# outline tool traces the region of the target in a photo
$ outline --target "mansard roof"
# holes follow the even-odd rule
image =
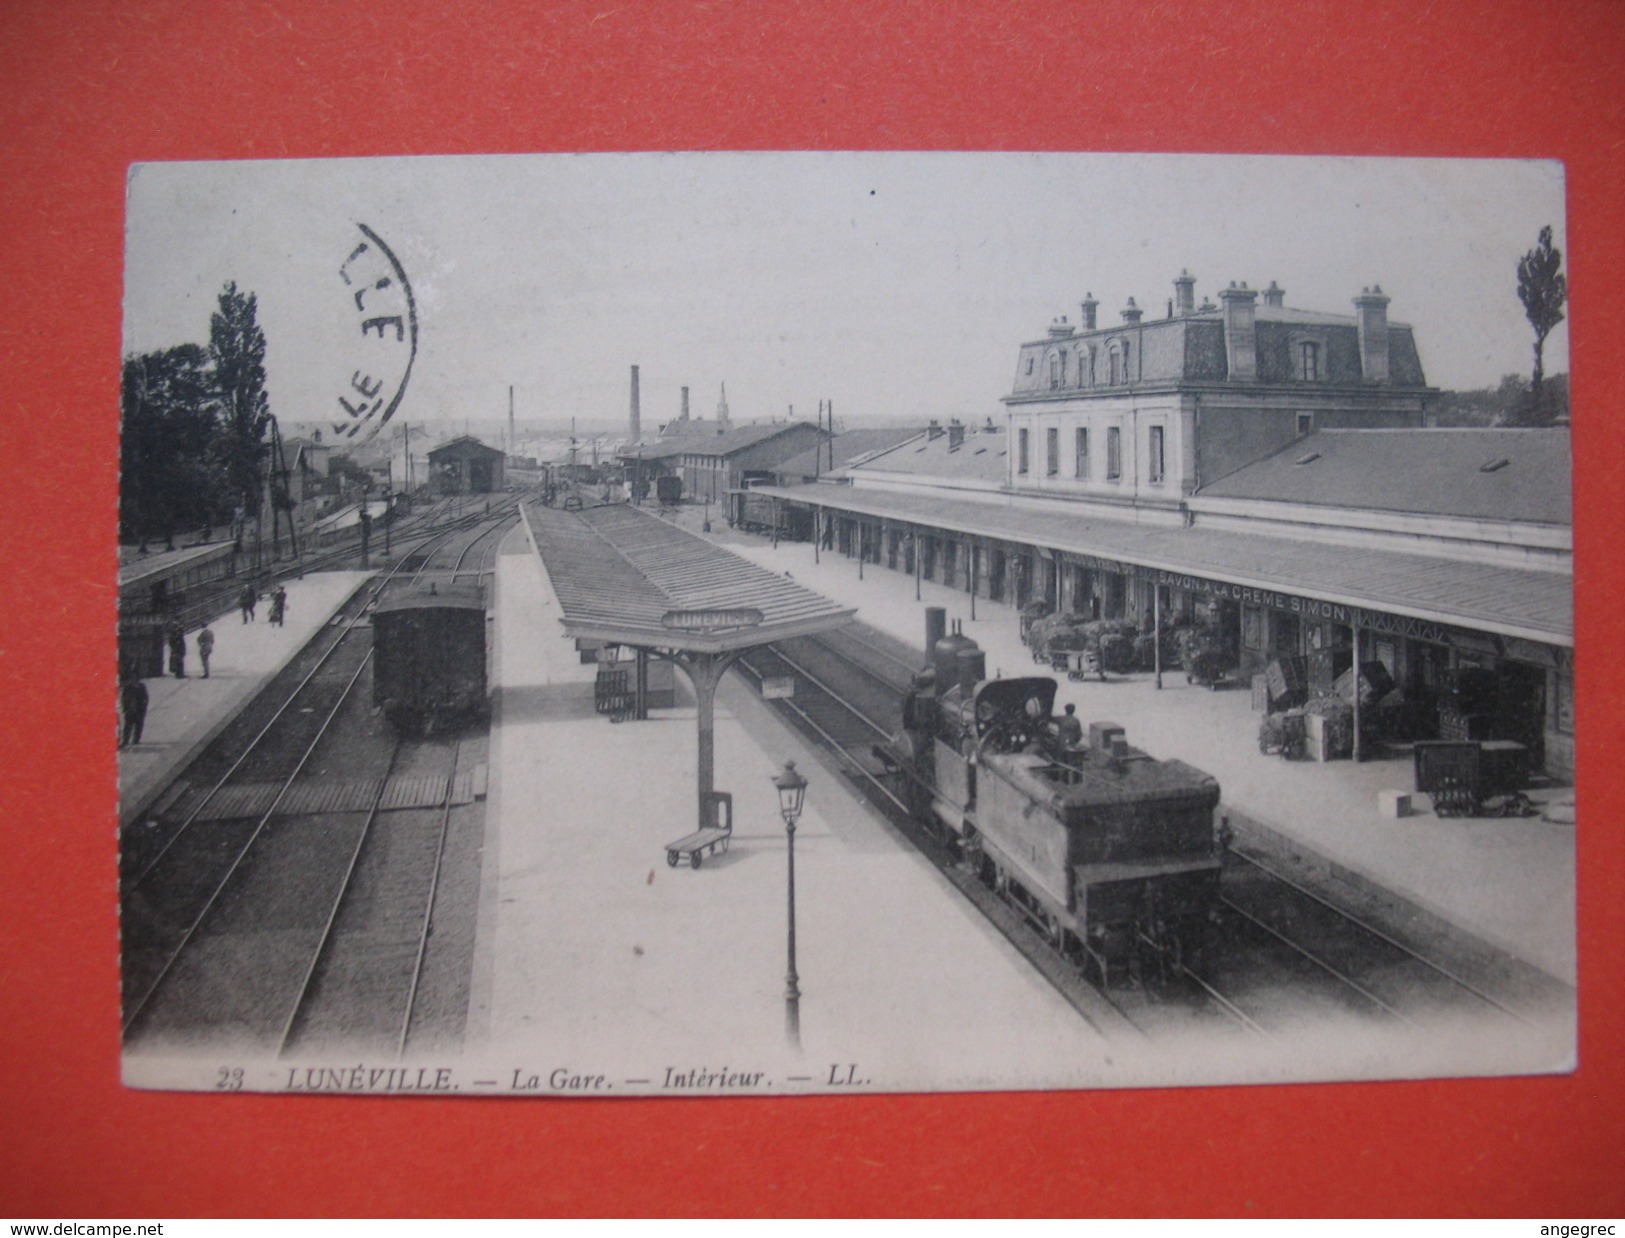
[[[1127,342],[1131,355],[1129,388],[1137,385],[1224,382],[1229,378],[1223,309],[1202,309],[1188,314],[1119,323],[1028,341],[1021,345],[1015,382],[1007,401],[1104,395],[1122,391],[1108,385],[1108,356],[1114,343]],[[1358,318],[1351,314],[1335,314],[1260,303],[1253,312],[1258,375],[1253,385],[1285,384],[1319,387],[1363,383]],[[1426,379],[1410,325],[1390,320],[1386,323],[1389,348],[1389,378],[1384,387],[1426,387]],[[1306,342],[1321,345],[1321,376],[1310,383],[1298,378],[1298,344]],[[1057,387],[1051,387],[1047,359],[1056,350],[1070,355],[1065,375]],[[1094,350],[1096,365],[1095,384],[1080,383],[1077,358]]]

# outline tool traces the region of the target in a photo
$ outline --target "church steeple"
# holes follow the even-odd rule
[[[716,414],[716,418],[719,434],[731,430],[731,421],[726,398],[725,381],[721,385],[721,392]]]

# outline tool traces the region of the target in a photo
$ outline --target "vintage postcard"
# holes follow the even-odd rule
[[[754,153],[518,156],[138,165],[129,170],[119,530],[120,902],[124,1081],[139,1088],[416,1095],[681,1096],[1163,1086],[1563,1072],[1576,1065],[1574,641],[1564,171],[1554,162],[1155,155]]]

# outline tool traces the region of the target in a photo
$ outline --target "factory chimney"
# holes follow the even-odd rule
[[[686,385],[681,388],[681,410],[679,420],[685,423],[689,420],[689,389]]]
[[[630,407],[629,428],[631,441],[636,442],[641,438],[640,413],[639,374],[639,369],[638,365],[631,365],[630,370]]]

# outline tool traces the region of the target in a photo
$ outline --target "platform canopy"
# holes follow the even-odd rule
[[[699,653],[724,653],[823,631],[845,624],[856,613],[782,575],[760,567],[643,509],[620,504],[568,512],[534,504],[527,506],[527,517],[563,613],[562,621],[569,636],[640,648]]]
[[[531,503],[524,512],[561,609],[567,635],[634,648],[639,665],[638,717],[643,717],[643,668],[651,653],[671,660],[688,675],[696,695],[698,829],[717,829],[724,814],[731,830],[731,795],[714,792],[714,701],[719,681],[737,657],[753,647],[840,627],[856,613],[780,575],[773,573],[641,509],[619,504],[568,512]]]

